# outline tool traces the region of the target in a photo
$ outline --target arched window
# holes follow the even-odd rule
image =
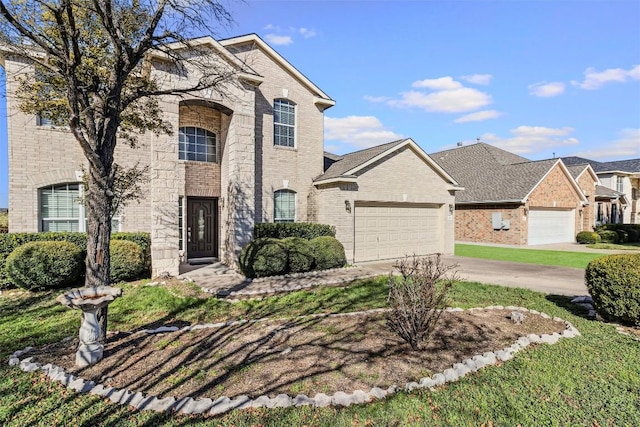
[[[295,122],[296,118],[295,109],[295,104],[285,99],[276,99],[274,102],[274,145],[278,146],[293,147],[295,146]]]
[[[216,163],[217,161],[216,138],[215,134],[205,129],[194,127],[179,127],[179,159],[184,160],[198,161]]]
[[[289,190],[277,190],[274,194],[274,222],[295,222],[296,200],[296,192]]]

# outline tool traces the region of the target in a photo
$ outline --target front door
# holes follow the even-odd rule
[[[187,254],[188,258],[218,257],[218,214],[217,199],[188,198],[187,215]]]

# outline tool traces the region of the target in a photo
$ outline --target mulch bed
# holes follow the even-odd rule
[[[120,333],[109,337],[102,361],[90,367],[81,369],[73,366],[78,339],[47,346],[34,352],[35,359],[41,364],[52,363],[80,377],[120,389],[124,388],[162,397],[175,396],[210,397],[247,395],[253,398],[266,394],[272,396],[281,393],[314,395],[318,393],[332,394],[338,391],[368,390],[375,386],[386,388],[392,385],[401,385],[444,370],[472,356],[508,347],[519,337],[534,334],[561,332],[566,328],[564,323],[528,313],[522,325],[509,320],[509,310],[477,310],[442,314],[440,321],[425,351],[414,351],[386,327],[383,314],[309,318],[290,321],[268,321],[216,328],[148,335]]]

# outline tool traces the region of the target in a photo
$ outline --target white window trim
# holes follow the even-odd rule
[[[281,123],[276,123],[275,118],[275,114],[272,116],[274,117],[273,124],[273,146],[282,149],[297,149],[298,130],[297,132],[298,116],[298,104],[290,99],[283,97],[279,98],[275,98],[273,107],[275,112],[275,105],[276,101],[285,101],[293,105],[294,109],[294,124],[290,125]],[[276,144],[276,134],[275,129],[276,125],[289,127],[293,128],[293,146],[286,145]]]
[[[286,188],[277,190],[273,192],[273,223],[286,223],[297,222],[297,212],[298,214],[297,197],[298,195],[296,191]],[[279,220],[276,216],[276,192],[292,193],[294,198],[294,212],[293,219]]]
[[[78,217],[41,217],[40,214],[42,202],[40,192],[43,189],[64,185],[76,184],[76,182],[69,182],[65,183],[53,184],[38,189],[38,213],[39,219],[38,224],[39,232],[43,232],[44,227],[43,226],[46,221],[78,221],[78,232],[86,232],[86,224],[87,218],[85,205],[78,201]],[[117,229],[112,227],[111,233],[119,232],[122,227],[122,214],[112,216],[111,221],[113,225],[113,221],[117,221]],[[78,186],[78,200],[84,200],[84,187],[82,182],[77,182]]]

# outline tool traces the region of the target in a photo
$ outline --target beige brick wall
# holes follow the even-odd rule
[[[264,78],[264,82],[258,87],[256,97],[256,130],[256,222],[272,222],[274,213],[273,192],[286,188],[297,192],[296,221],[303,222],[309,221],[307,202],[313,187],[312,180],[323,172],[323,113],[314,103],[314,94],[264,52],[252,44],[236,47],[237,54]],[[286,99],[296,104],[295,148],[274,146],[274,134],[273,109],[274,99]]]
[[[5,58],[5,70],[7,78],[7,99],[9,158],[9,220],[11,232],[34,232],[39,231],[38,189],[46,186],[65,183],[78,182],[77,173],[88,169],[87,162],[78,143],[67,129],[47,126],[38,126],[36,116],[22,113],[13,94],[17,87],[17,78],[25,73],[33,72],[33,68],[15,58]],[[121,215],[121,230],[126,231],[150,231],[149,199],[142,199],[131,203]],[[114,155],[115,162],[125,167],[130,167],[138,163],[144,166],[150,163],[150,154],[148,140],[144,135],[139,138],[139,148],[131,148],[125,144],[119,144]],[[149,186],[145,184],[143,192],[147,195]]]
[[[449,204],[454,204],[454,194],[448,189],[452,186],[447,182],[409,147],[404,147],[357,173],[357,183],[328,184],[319,186],[311,198],[318,211],[313,216],[320,222],[336,226],[336,236],[344,246],[348,260],[353,262],[354,244],[354,227],[355,201],[363,201],[413,203],[429,203],[439,205],[442,211],[440,228],[442,232],[441,251],[447,254],[454,254],[454,221],[448,214]],[[349,201],[351,212],[346,210],[345,201]]]

